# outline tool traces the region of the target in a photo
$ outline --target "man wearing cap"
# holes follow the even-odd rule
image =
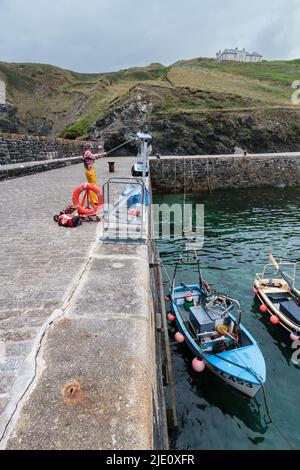
[[[88,143],[84,146],[84,152],[82,158],[82,159],[84,163],[85,173],[88,183],[92,184],[96,186],[97,186],[97,178],[96,176],[94,164],[95,160],[99,159],[106,156],[108,154],[105,152],[94,154],[92,152],[93,148],[92,144]],[[97,197],[95,193],[92,193],[92,197],[93,203],[97,204]]]

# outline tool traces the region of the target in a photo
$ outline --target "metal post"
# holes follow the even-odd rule
[[[147,151],[148,147],[147,142],[148,141],[144,140],[142,142],[142,150],[143,168],[143,179],[145,182],[146,174],[147,164],[148,156]]]

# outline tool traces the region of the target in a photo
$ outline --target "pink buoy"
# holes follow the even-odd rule
[[[177,343],[181,343],[185,342],[185,338],[183,334],[179,332],[178,331],[175,335],[175,339]]]
[[[194,371],[200,373],[204,371],[205,367],[205,361],[203,359],[196,357],[192,362],[192,367]]]
[[[140,217],[141,214],[139,209],[135,208],[132,208],[134,209],[131,209],[128,211],[128,215],[136,217]]]
[[[276,315],[272,315],[270,318],[271,323],[274,325],[275,325],[279,324],[280,320],[279,319]]]
[[[172,312],[168,312],[167,317],[168,320],[172,322],[176,320],[176,317],[174,313]]]
[[[290,334],[290,338],[293,342],[296,341],[300,340],[300,334],[294,333],[293,332]]]
[[[260,311],[264,313],[265,313],[269,310],[268,309],[263,303],[260,307]]]
[[[171,297],[168,295],[165,296],[165,301],[167,302],[171,301]]]
[[[258,290],[254,287],[253,288],[253,294],[256,295],[258,294]]]

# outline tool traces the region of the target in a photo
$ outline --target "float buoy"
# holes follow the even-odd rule
[[[165,302],[167,302],[171,301],[171,299],[170,295],[166,295],[165,298]]]
[[[203,359],[196,357],[192,362],[192,367],[194,371],[200,373],[204,371],[205,367],[205,361]]]
[[[278,317],[276,315],[272,315],[270,318],[271,323],[274,325],[278,325],[280,321]]]
[[[265,313],[269,310],[268,309],[263,303],[260,307],[260,311],[263,313]]]
[[[293,333],[290,334],[290,338],[293,342],[296,341],[300,340],[300,334],[296,333],[291,332]]]
[[[256,295],[258,294],[258,290],[254,287],[253,288],[253,294]]]
[[[176,317],[174,313],[172,312],[168,312],[167,316],[168,320],[172,322],[176,320]]]
[[[98,212],[98,211],[103,204],[103,194],[101,189],[96,186],[89,183],[84,183],[78,187],[74,191],[72,201],[73,205],[77,210],[80,215],[93,215]],[[97,203],[93,202],[92,194],[97,196]],[[80,200],[80,198],[83,192],[83,196]]]
[[[135,208],[132,209],[131,208],[128,212],[128,215],[131,216],[136,217],[140,217],[141,213],[139,209]]]
[[[175,339],[177,343],[181,343],[185,342],[185,338],[183,334],[179,332],[178,331],[175,335]]]

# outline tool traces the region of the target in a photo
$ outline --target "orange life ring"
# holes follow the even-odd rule
[[[103,194],[101,189],[96,186],[89,183],[84,183],[78,187],[74,191],[72,201],[73,205],[77,210],[79,214],[84,215],[94,215],[100,208],[103,204]],[[93,202],[91,195],[91,193],[95,193],[98,199],[97,203]],[[82,198],[80,201],[80,197],[82,193],[84,193]]]

